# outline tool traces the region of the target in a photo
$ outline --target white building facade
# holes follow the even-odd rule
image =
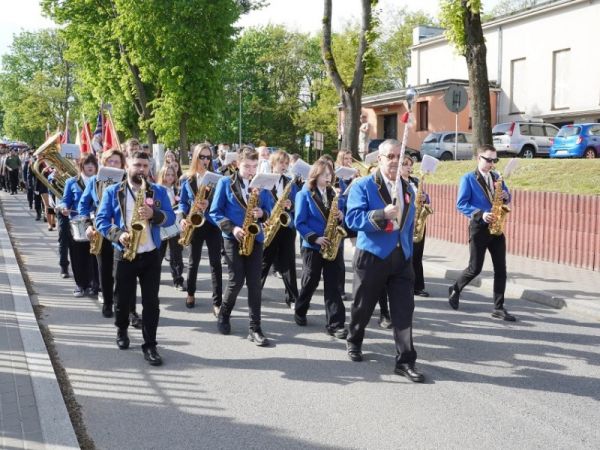
[[[500,88],[496,113],[497,123],[519,120],[539,119],[559,125],[576,122],[600,122],[600,47],[597,30],[600,25],[600,0],[559,0],[545,3],[483,24],[487,50],[487,64],[489,80]],[[420,27],[415,29],[411,54],[411,66],[408,72],[408,84],[415,86],[451,79],[468,79],[465,57],[458,55],[442,34],[444,30]]]

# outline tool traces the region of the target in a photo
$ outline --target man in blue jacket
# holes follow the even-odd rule
[[[128,349],[130,342],[127,332],[129,324],[129,308],[136,294],[136,285],[138,278],[140,283],[143,311],[142,331],[144,342],[142,349],[146,360],[152,365],[162,365],[162,359],[157,351],[156,335],[159,318],[159,300],[158,296],[161,271],[161,260],[159,252],[161,243],[160,228],[172,225],[176,221],[167,192],[162,186],[147,182],[143,205],[137,211],[139,217],[146,225],[142,233],[135,258],[131,261],[124,259],[122,255],[130,243],[131,222],[138,193],[141,188],[142,178],[148,178],[150,170],[150,161],[148,155],[141,151],[136,151],[128,158],[127,177],[124,181],[108,187],[104,192],[96,218],[96,224],[99,232],[113,243],[114,251],[116,291],[117,302],[115,310],[116,318],[115,323],[118,328],[116,343],[120,349]]]
[[[506,251],[506,243],[504,234],[498,235],[492,235],[489,231],[489,225],[497,219],[491,211],[498,174],[493,172],[494,164],[498,162],[497,153],[494,147],[490,145],[483,145],[477,151],[478,164],[477,169],[464,175],[461,180],[457,198],[457,209],[469,219],[469,241],[470,257],[468,266],[453,285],[449,287],[449,304],[456,311],[459,307],[459,299],[460,293],[466,285],[482,271],[486,250],[490,252],[492,259],[494,271],[494,309],[492,313],[492,317],[508,321],[516,321],[515,317],[504,308],[504,296],[507,276],[505,259]],[[506,186],[502,183],[502,198],[505,204],[510,202],[510,195]]]
[[[366,327],[381,293],[382,286],[387,291],[396,350],[396,361],[395,372],[414,382],[424,382],[424,376],[415,367],[417,355],[413,345],[412,326],[414,307],[412,257],[415,204],[413,191],[405,181],[400,179],[400,191],[397,184],[396,177],[400,162],[401,144],[396,140],[388,139],[379,146],[379,170],[354,182],[350,190],[347,204],[346,225],[357,232],[356,251],[353,263],[354,277],[353,291],[354,297],[347,341],[348,356],[353,361],[362,361],[362,344]]]

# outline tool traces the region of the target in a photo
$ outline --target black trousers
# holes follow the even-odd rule
[[[344,255],[344,240],[342,240],[342,243],[338,251],[338,255],[340,258],[335,260],[338,261],[338,289],[341,295],[345,295],[345,285],[346,271]]]
[[[222,276],[221,250],[223,246],[223,239],[219,228],[206,221],[204,225],[194,231],[191,244],[191,250],[188,262],[187,292],[189,296],[194,296],[197,288],[197,279],[198,267],[201,259],[202,247],[206,243],[208,254],[210,268],[213,293],[212,298],[214,306],[221,306],[223,297]]]
[[[108,239],[104,238],[102,244],[101,253],[96,256],[101,290],[103,294],[103,302],[105,305],[112,306],[114,301],[114,290],[113,263],[113,259],[114,249],[111,243]]]
[[[67,269],[69,265],[69,248],[71,244],[72,238],[71,240],[70,222],[69,218],[59,213],[57,214],[58,226],[59,257],[59,264],[63,269]]]
[[[269,247],[265,248],[263,254],[261,280],[261,286],[263,288],[272,265],[274,264],[277,271],[281,273],[285,288],[285,297],[286,303],[295,303],[299,295],[298,291],[296,274],[295,253],[295,249],[296,229],[289,227],[281,227],[273,239]]]
[[[507,278],[506,261],[506,243],[504,235],[496,236],[490,234],[487,224],[481,224],[471,221],[469,225],[469,245],[470,255],[468,267],[464,269],[454,286],[460,293],[465,286],[481,272],[484,262],[486,250],[489,251],[492,259],[494,274],[494,308],[499,309],[503,308],[504,302],[504,296]]]
[[[34,196],[34,192],[33,188],[27,187],[27,199],[30,210],[31,209],[33,208]]]
[[[254,242],[254,247],[252,253],[248,256],[239,256],[239,244],[236,240],[224,239],[223,242],[225,253],[225,257],[228,267],[229,277],[220,312],[220,316],[229,317],[235,305],[237,297],[245,282],[248,290],[248,302],[250,322],[249,327],[254,330],[259,329],[261,322],[261,266],[263,254],[263,244],[258,242]]]
[[[36,215],[38,218],[41,217],[42,211],[42,199],[40,194],[35,194],[34,192],[34,208],[36,212]],[[59,231],[60,233],[60,228]],[[68,261],[67,264],[68,266]]]
[[[339,260],[342,254],[338,252],[336,259],[332,261],[325,260],[321,255],[319,251],[303,247],[301,251],[303,262],[303,268],[301,284],[301,290],[295,306],[295,312],[300,316],[305,316],[310,306],[311,299],[319,284],[322,272],[324,285],[324,298],[326,314],[326,329],[333,330],[344,328],[345,322],[345,307],[342,300],[338,285]]]
[[[177,235],[167,240],[161,242],[160,252],[161,264],[165,256],[167,248],[169,248],[169,261],[173,282],[174,284],[183,283],[183,270],[184,268],[182,254],[183,249],[178,241],[181,236]]]
[[[406,260],[400,247],[396,247],[387,258],[382,259],[369,252],[357,249],[353,262],[354,275],[353,292],[354,296],[349,329],[348,342],[349,348],[360,350],[363,342],[366,327],[372,315],[374,308],[381,296],[381,287],[385,286],[389,300],[389,306],[397,355],[396,359],[397,363],[414,363],[418,357],[413,345],[412,330],[412,324],[414,308],[413,277],[412,264],[410,260]]]
[[[415,277],[414,286],[414,290],[417,291],[417,290],[421,291],[425,289],[424,275],[423,266],[423,256],[425,241],[425,233],[422,242],[413,243],[413,255],[412,260],[414,273]]]
[[[72,241],[69,247],[69,252],[72,263],[73,276],[76,284],[82,289],[89,288],[98,288],[97,277],[98,270],[95,256],[89,254],[90,246],[89,242],[80,242]]]
[[[122,251],[114,250],[114,256],[116,291],[115,324],[121,330],[127,329],[129,325],[129,315],[131,304],[135,304],[136,289],[138,280],[141,288],[142,303],[143,311],[142,331],[144,342],[144,347],[157,346],[156,336],[160,313],[159,308],[159,290],[161,271],[161,261],[158,248],[149,252],[138,254],[132,262],[122,259]]]
[[[17,191],[19,180],[19,174],[18,169],[13,170],[9,171],[9,177],[10,189],[11,193],[16,193]]]

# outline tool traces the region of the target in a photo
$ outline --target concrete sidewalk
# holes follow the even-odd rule
[[[28,295],[2,215],[0,223],[0,314],[0,448],[55,449],[79,448],[77,440],[45,345]]]

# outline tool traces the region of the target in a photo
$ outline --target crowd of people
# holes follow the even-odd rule
[[[427,298],[422,265],[424,238],[414,243],[415,213],[419,204],[431,202],[425,191],[417,197],[419,180],[412,175],[414,160],[401,154],[401,142],[389,139],[380,144],[376,162],[364,172],[365,164],[356,164],[349,150],[338,150],[336,161],[327,154],[314,162],[303,176],[293,170],[301,156],[263,147],[245,146],[233,153],[227,144],[194,146],[189,167],[184,173],[175,154],[167,150],[161,168],[140,142],[130,138],[121,148],[104,151],[98,156],[86,153],[77,161],[78,175],[68,178],[56,196],[59,168],[46,166],[42,174],[33,170],[35,157],[30,150],[20,156],[13,151],[0,159],[1,187],[14,194],[22,186],[31,210],[53,230],[58,222],[59,267],[62,278],[70,277],[69,264],[73,270],[74,296],[98,296],[102,303],[102,316],[116,320],[118,349],[129,349],[128,326],[141,328],[144,342],[142,349],[148,364],[159,365],[163,362],[157,348],[161,268],[167,253],[174,288],[182,292],[182,308],[195,308],[198,270],[204,245],[207,249],[212,289],[211,300],[218,333],[231,334],[230,320],[240,291],[246,284],[249,316],[248,339],[258,346],[270,346],[261,322],[262,290],[267,278],[275,274],[282,279],[282,299],[293,312],[293,322],[302,328],[317,317],[308,315],[314,293],[322,280],[324,285],[325,333],[346,342],[347,356],[353,361],[361,361],[365,330],[377,305],[379,305],[379,327],[392,330],[397,353],[395,372],[414,382],[423,382],[424,376],[416,367],[417,354],[413,344],[412,327],[415,295]],[[495,190],[501,188],[503,201],[510,202],[508,190],[492,169],[497,157],[493,146],[479,148],[477,169],[462,178],[457,207],[471,220],[471,261],[458,281],[449,288],[449,305],[458,310],[460,291],[480,272],[486,249],[491,252],[495,270],[493,318],[515,320],[503,307],[506,276],[504,236],[489,235],[488,226],[497,219],[492,212]],[[344,242],[350,238],[354,247],[352,294],[345,292]],[[279,175],[272,189],[258,189],[250,184],[259,172]],[[119,171],[121,178],[107,182],[100,177],[101,166]],[[136,312],[136,285],[141,289],[142,316]],[[302,263],[301,277],[297,277],[296,257],[298,241]],[[347,168],[343,176],[335,176],[340,167]],[[190,255],[186,265],[183,260],[185,247]],[[228,274],[223,288],[223,265]],[[349,314],[344,302],[351,302]]]

